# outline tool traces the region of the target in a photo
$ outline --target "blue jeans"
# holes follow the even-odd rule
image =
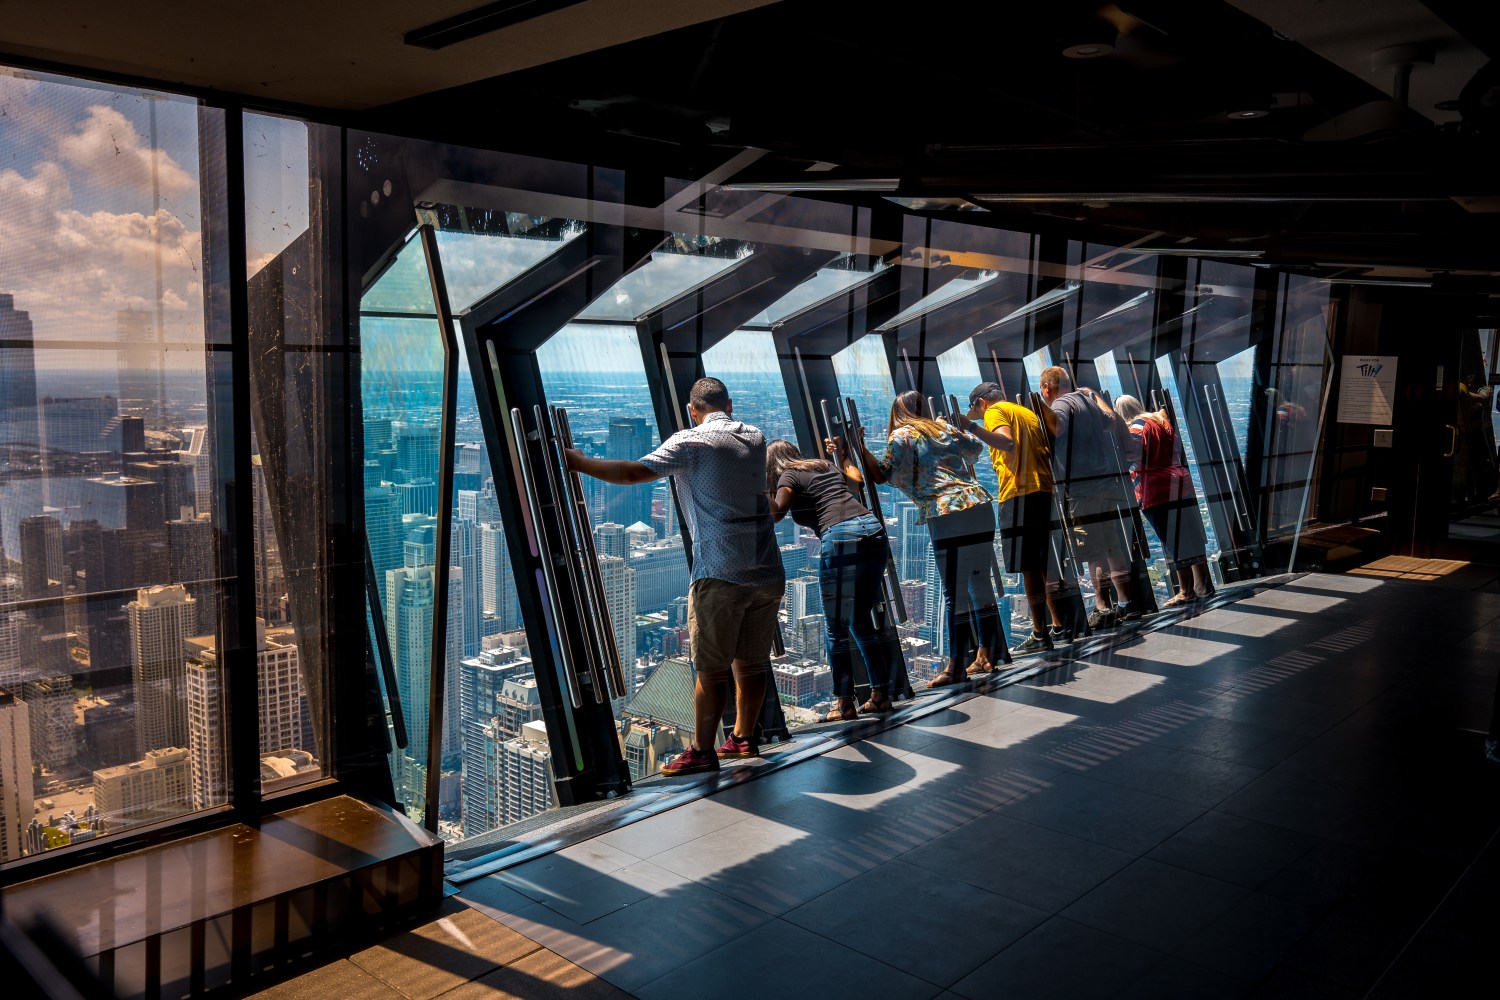
[[[872,515],[867,514],[832,525],[822,536],[820,582],[825,617],[826,649],[836,697],[854,697],[853,650],[856,646],[867,667],[873,691],[889,695],[892,672],[891,655],[900,655],[894,634],[882,636],[874,623],[873,612],[881,597],[881,585],[887,557],[887,543],[882,524]]]
[[[949,664],[961,671],[966,667],[976,643],[987,651],[991,662],[999,663],[1003,657],[1004,634],[993,582],[995,515],[992,503],[981,504],[931,519],[927,522],[938,573],[942,580],[944,611],[950,649]]]

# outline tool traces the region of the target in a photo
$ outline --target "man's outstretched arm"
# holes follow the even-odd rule
[[[660,477],[651,469],[638,461],[601,459],[587,456],[577,449],[568,449],[565,453],[567,467],[571,470],[607,482],[619,485],[634,485],[653,481]]]

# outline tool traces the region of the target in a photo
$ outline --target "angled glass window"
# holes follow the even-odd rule
[[[749,247],[725,241],[725,246],[732,251],[725,256],[663,250],[653,253],[648,261],[620,279],[611,289],[579,314],[578,319],[630,321],[646,313],[656,306],[701,284],[750,256]],[[690,241],[696,238],[679,236],[675,240]]]
[[[833,266],[822,268],[810,279],[798,285],[786,295],[745,323],[746,327],[772,326],[805,308],[846,290],[867,279],[887,266],[882,262],[877,262],[872,271],[864,271],[848,266],[849,258],[842,259]]]
[[[439,453],[442,412],[443,345],[420,241],[412,236],[397,252],[394,261],[361,298],[361,387],[365,429],[365,517],[372,574],[380,607],[371,611],[376,628],[383,629],[394,690],[386,690],[387,700],[398,700],[405,722],[406,746],[394,739],[390,763],[397,799],[419,822],[425,815],[429,728],[444,722],[431,716],[433,619],[439,582],[436,549],[439,463],[452,459]],[[448,633],[450,656],[461,651],[462,628],[453,629],[452,612],[462,607],[461,600],[451,601]],[[456,740],[444,740],[444,752],[456,747]]]

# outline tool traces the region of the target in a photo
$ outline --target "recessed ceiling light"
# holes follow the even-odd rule
[[[1114,51],[1114,46],[1106,42],[1087,42],[1066,47],[1061,51],[1064,57],[1072,59],[1091,59],[1109,55]]]
[[[1244,109],[1227,112],[1227,117],[1231,119],[1241,120],[1262,118],[1268,116],[1269,111],[1264,109]]]

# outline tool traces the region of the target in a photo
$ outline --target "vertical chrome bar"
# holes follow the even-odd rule
[[[533,408],[545,471],[557,518],[559,540],[565,550],[560,556],[559,563],[567,576],[570,590],[576,600],[588,600],[582,561],[592,550],[592,536],[586,527],[575,523],[565,487],[565,460],[557,444],[550,411],[536,403]],[[588,669],[595,702],[602,704],[607,700],[606,686],[601,658],[603,649],[599,633],[604,628],[596,614],[583,614],[580,624],[585,635],[582,657]],[[606,612],[605,621],[611,621]]]
[[[572,650],[564,631],[557,626],[562,607],[555,578],[556,565],[542,517],[542,509],[536,485],[536,476],[528,442],[530,437],[525,430],[520,409],[512,407],[510,411],[513,433],[518,446],[517,450],[523,483],[534,526],[542,570],[543,581],[547,594],[552,620],[549,624],[556,639],[559,658],[572,706],[580,710],[583,704],[577,671],[573,661]]]
[[[614,621],[605,597],[602,576],[599,569],[597,551],[589,525],[587,506],[583,496],[581,480],[578,473],[567,470],[564,461],[563,480],[576,532],[579,536],[581,565],[585,594],[593,613],[589,616],[600,622],[610,621],[611,627],[599,629],[605,678],[613,697],[625,698],[628,694],[621,656],[612,625]],[[560,407],[552,407],[552,414],[559,441],[564,449],[574,447],[567,411]]]

